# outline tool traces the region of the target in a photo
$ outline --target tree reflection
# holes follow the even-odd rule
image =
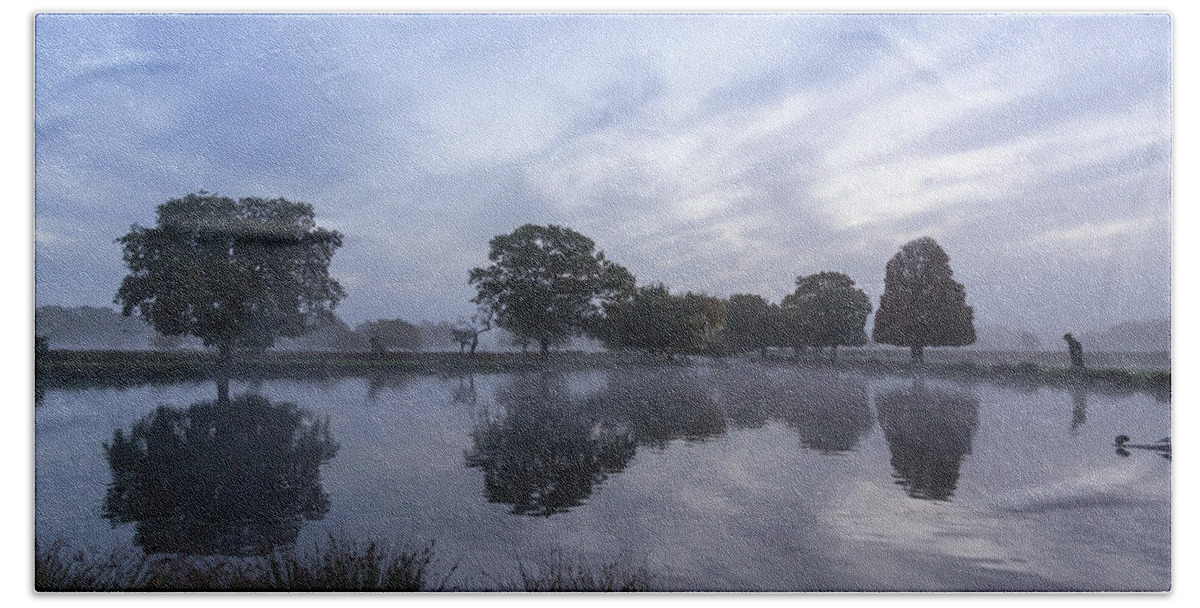
[[[790,380],[776,390],[779,401],[776,408],[786,424],[797,432],[805,447],[827,453],[842,452],[854,449],[860,439],[869,432],[874,422],[869,403],[866,382],[860,378],[844,378],[830,374],[806,376]]]
[[[484,473],[485,495],[489,502],[511,505],[513,514],[547,517],[580,505],[590,496],[594,488],[612,474],[623,470],[634,454],[636,445],[628,432],[613,425],[572,397],[561,374],[520,375],[512,384],[497,392],[497,402],[503,406],[505,413],[500,419],[484,418],[472,432],[473,449],[465,455],[467,466],[481,469]]]
[[[199,555],[263,555],[294,542],[304,521],[323,519],[331,503],[320,482],[320,466],[334,457],[339,447],[330,437],[328,420],[321,420],[291,403],[275,403],[256,395],[245,395],[234,399],[195,403],[185,410],[162,406],[133,425],[128,434],[115,429],[112,442],[103,445],[113,476],[104,501],[104,517],[114,525],[135,523],[135,543],[147,553],[175,553]]]
[[[476,388],[474,374],[468,374],[466,377],[462,376],[458,376],[458,383],[452,392],[452,401],[456,403],[463,404],[475,407],[478,401],[478,392]]]
[[[744,428],[755,429],[764,427],[778,407],[780,396],[778,388],[766,371],[758,367],[741,367],[721,374],[717,383],[720,388],[721,402],[734,428]]]
[[[602,391],[588,398],[572,395],[565,378],[557,373],[522,375],[497,393],[496,399],[505,412],[499,418],[483,417],[472,433],[473,448],[466,455],[466,465],[484,471],[485,495],[488,501],[512,505],[511,513],[547,517],[583,504],[599,484],[628,465],[640,444],[660,448],[677,439],[699,441],[725,433],[726,417],[709,395],[708,386],[689,373],[669,370],[650,373],[611,372]]]
[[[876,397],[877,414],[892,455],[891,462],[898,482],[906,487],[909,495],[915,498],[948,501],[956,489],[962,457],[970,452],[973,435],[976,427],[979,401],[975,396],[965,393],[944,391],[927,386],[922,379],[916,379],[911,387],[883,393]]]
[[[590,409],[629,429],[638,445],[663,448],[673,440],[701,441],[724,434],[726,430],[726,418],[724,412],[713,399],[707,383],[686,370],[666,370],[656,373],[643,374],[629,373],[614,373],[610,375],[602,394],[591,401]]]

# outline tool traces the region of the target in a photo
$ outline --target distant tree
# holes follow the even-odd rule
[[[177,335],[169,336],[156,332],[151,340],[151,344],[155,350],[166,351],[172,351],[179,350],[183,345],[186,338],[182,335]]]
[[[729,298],[725,331],[726,342],[733,352],[744,352],[748,350],[759,350],[764,357],[768,346],[778,346],[779,310],[761,296],[750,294],[734,294]]]
[[[634,287],[634,278],[626,269],[606,259],[603,252],[596,252],[594,241],[568,228],[553,225],[543,226],[528,224],[517,229],[511,234],[497,236],[491,240],[488,258],[493,263],[487,267],[471,269],[469,283],[476,287],[478,294],[472,301],[494,314],[497,325],[521,337],[538,342],[544,354],[553,342],[564,340],[583,331],[596,328],[603,304],[628,297]]]
[[[421,342],[423,350],[430,350],[438,352],[442,352],[458,344],[454,337],[453,333],[454,325],[446,321],[442,321],[435,323],[424,321],[419,326],[421,337]]]
[[[382,319],[358,325],[355,331],[367,337],[372,352],[385,352],[395,349],[411,351],[418,351],[421,347],[421,335],[418,327],[401,319]]]
[[[963,346],[975,342],[972,308],[965,303],[965,291],[963,285],[954,281],[947,254],[932,238],[922,237],[907,244],[887,263],[884,290],[874,321],[873,335],[875,342],[910,347],[913,362],[923,362],[923,348],[929,346]]]
[[[451,330],[454,341],[459,345],[460,353],[469,348],[469,354],[474,355],[479,343],[479,335],[493,329],[493,316],[490,310],[481,307],[469,321],[460,320]]]
[[[351,352],[359,352],[369,349],[369,337],[365,334],[354,331],[349,325],[335,315],[330,315],[327,319],[321,320],[313,331],[297,338],[283,340],[281,344],[277,344],[275,348],[297,351]]]
[[[864,327],[872,308],[869,298],[863,291],[854,287],[854,281],[845,274],[834,272],[821,272],[813,275],[797,277],[795,291],[784,298],[781,304],[782,308],[795,311],[803,326],[801,341],[807,346],[831,349],[831,356],[836,357],[836,346],[859,346],[868,342]]]
[[[1018,349],[1024,351],[1038,351],[1042,350],[1042,344],[1039,338],[1029,331],[1021,331],[1018,335]]]
[[[725,324],[725,305],[719,299],[699,294],[672,295],[662,283],[638,288],[631,299],[606,304],[604,327],[600,334],[601,341],[609,348],[645,350],[651,353],[678,354],[712,353],[716,350],[721,338],[720,328]]]
[[[342,245],[341,233],[316,227],[312,206],[283,199],[244,198],[236,200],[204,192],[170,200],[157,208],[157,224],[153,229],[134,225],[129,233],[119,239],[130,274],[124,279],[114,299],[127,317],[136,311],[160,333],[167,336],[192,335],[201,338],[206,346],[219,348],[225,366],[234,348],[266,349],[279,337],[293,337],[306,333],[330,313],[345,295],[339,283],[328,275],[333,253]]]

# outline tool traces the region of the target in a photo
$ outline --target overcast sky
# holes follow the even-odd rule
[[[643,282],[714,294],[759,293],[776,302],[793,288],[795,276],[830,270],[848,273],[878,304],[887,260],[908,240],[929,235],[943,245],[981,325],[1006,325],[1050,332],[1098,329],[1119,321],[1169,317],[1171,293],[1171,20],[1165,15],[797,15],[423,16],[38,16],[35,35],[35,236],[37,304],[109,306],[125,272],[116,240],[134,224],[153,225],[156,204],[203,188],[227,196],[285,197],[313,204],[320,224],[346,234],[332,270],[350,295],[337,310],[351,324],[373,318],[453,319],[470,314],[469,268],[486,264],[487,240],[525,223],[558,223],[583,232]]]

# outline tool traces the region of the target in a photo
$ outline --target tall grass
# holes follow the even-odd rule
[[[457,566],[452,567],[436,586],[428,579],[434,556],[434,543],[413,551],[394,551],[370,541],[365,546],[331,537],[325,547],[317,547],[311,553],[301,556],[292,553],[276,554],[267,560],[264,588],[269,590],[322,591],[441,591]]]
[[[61,541],[35,551],[35,589],[39,591],[442,591],[455,569],[455,565],[436,583],[430,578],[434,555],[434,543],[415,550],[393,550],[374,542],[363,544],[337,539],[330,536],[323,546],[317,545],[307,552],[281,551],[268,556],[244,558],[179,556],[148,556],[131,549],[98,554],[71,548]]]
[[[649,590],[651,578],[645,566],[629,567],[617,562],[610,562],[594,567],[581,560],[567,560],[560,551],[555,550],[546,558],[527,568],[524,562],[519,562],[519,580],[516,584],[512,583],[501,585],[501,590],[536,592],[636,592]]]
[[[35,549],[35,590],[45,592],[156,591],[160,592],[215,591],[397,592],[402,591],[445,591],[458,565],[443,569],[439,578],[433,542],[416,550],[394,550],[375,542],[360,543],[331,537],[302,554],[290,549],[262,557],[235,557],[147,555],[132,547],[103,554],[76,549],[61,541]],[[651,578],[644,565],[632,567],[614,561],[594,567],[583,560],[568,560],[557,550],[532,565],[518,560],[518,579],[470,587],[474,590],[545,592],[629,592],[650,590]]]

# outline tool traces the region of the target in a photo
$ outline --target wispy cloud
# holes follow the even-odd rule
[[[883,264],[908,237],[930,234],[946,245],[981,320],[1020,323],[1015,311],[1031,312],[1049,326],[1082,317],[1099,324],[1127,314],[1167,315],[1170,309],[1170,20],[1164,15],[1024,15],[196,16],[79,16],[39,16],[36,43],[37,225],[42,234],[72,234],[76,240],[37,239],[39,303],[106,303],[121,278],[120,259],[83,267],[85,240],[103,238],[102,256],[116,253],[110,242],[133,222],[150,223],[155,204],[203,187],[229,195],[287,196],[314,203],[320,220],[347,233],[334,269],[355,283],[342,312],[353,321],[379,316],[456,317],[469,308],[466,270],[484,262],[488,238],[527,222],[568,224],[583,232],[645,280],[720,294],[751,291],[778,299],[799,275],[827,269],[847,272],[876,297],[882,289]],[[1146,268],[1097,289],[1089,277],[1097,256],[1118,264],[1117,242]],[[1022,272],[1046,289],[1019,302],[1001,287]],[[1143,305],[1106,308],[1113,299]]]

